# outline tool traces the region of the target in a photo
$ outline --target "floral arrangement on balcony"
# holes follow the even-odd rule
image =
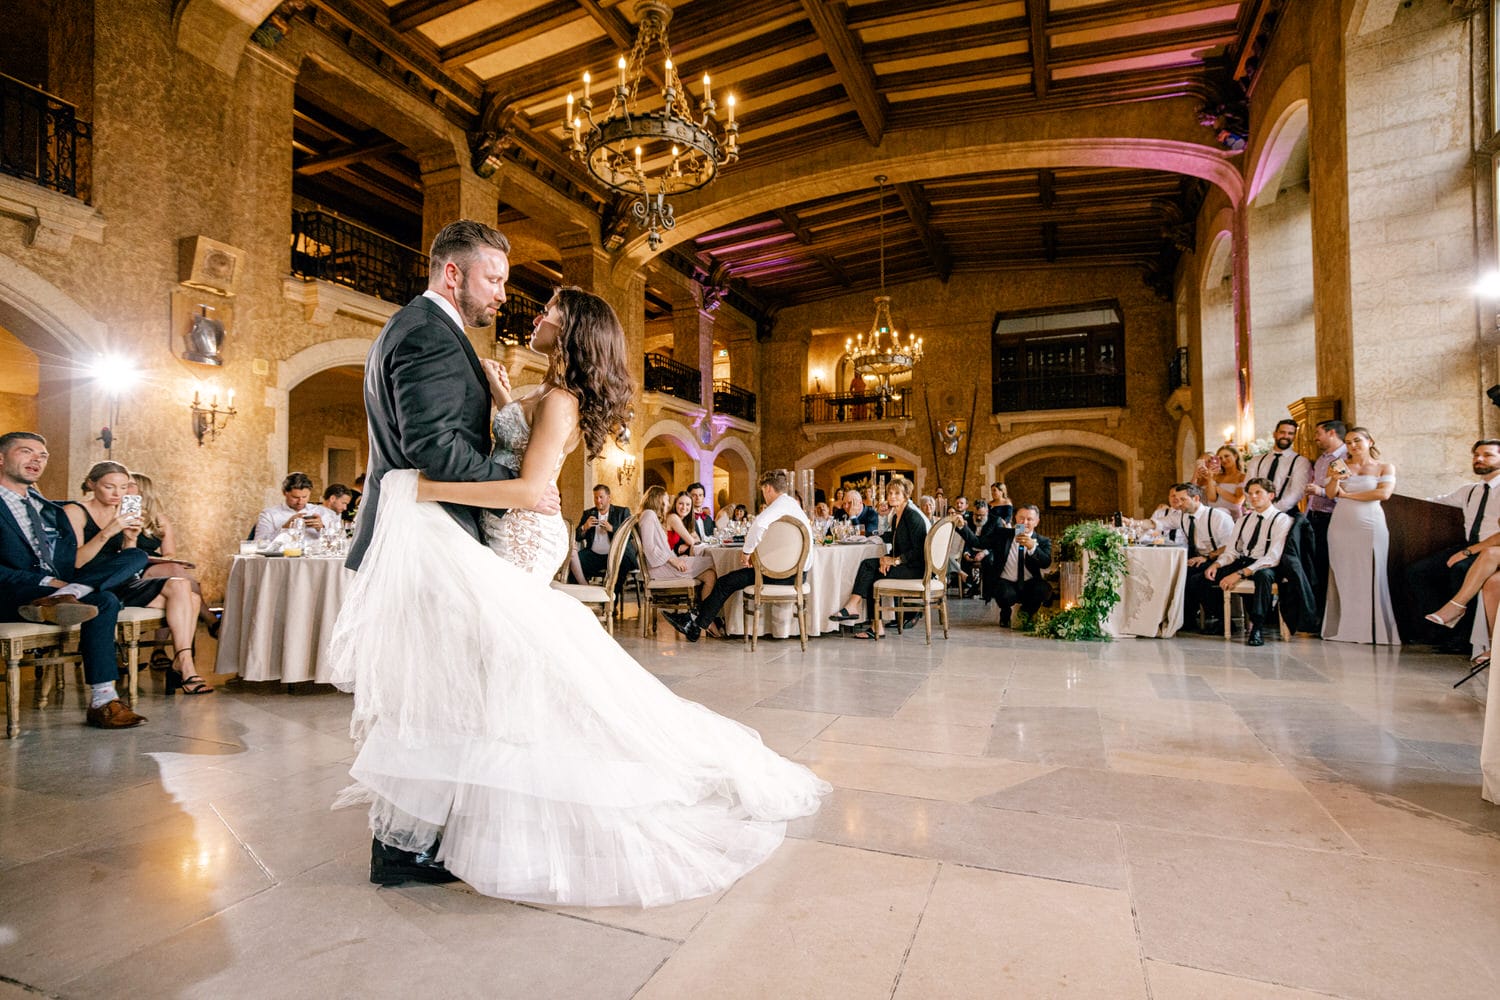
[[[1126,542],[1124,534],[1102,520],[1076,523],[1065,530],[1060,539],[1060,556],[1067,561],[1080,561],[1085,551],[1089,557],[1089,564],[1080,600],[1075,604],[1057,611],[1044,608],[1029,621],[1020,622],[1022,629],[1034,635],[1068,641],[1110,641],[1111,637],[1105,627],[1106,620],[1121,598],[1121,589],[1126,571]]]

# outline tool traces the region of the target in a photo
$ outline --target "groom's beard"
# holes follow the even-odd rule
[[[495,314],[490,303],[483,302],[480,298],[469,293],[465,287],[461,285],[455,289],[458,309],[466,325],[470,327],[488,327],[494,322]]]

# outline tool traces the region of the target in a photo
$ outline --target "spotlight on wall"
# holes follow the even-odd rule
[[[234,406],[234,389],[229,389],[225,406],[221,406],[216,392],[207,404],[202,403],[199,391],[195,390],[193,398],[190,404],[193,432],[200,448],[206,440],[214,440],[237,412]]]
[[[133,360],[121,355],[108,354],[100,355],[85,365],[83,370],[86,377],[92,380],[108,398],[108,423],[102,427],[98,439],[105,447],[107,457],[111,458],[116,426],[119,420],[121,396],[132,388],[140,381],[141,375]]]

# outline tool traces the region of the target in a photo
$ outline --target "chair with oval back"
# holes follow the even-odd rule
[[[756,645],[760,609],[778,604],[791,604],[795,608],[802,651],[806,651],[808,635],[808,599],[811,589],[804,568],[811,545],[810,531],[804,522],[792,516],[783,516],[768,526],[751,556],[755,575],[753,585],[743,591],[744,626],[747,643],[753,651]],[[766,580],[792,577],[793,583],[770,583]]]
[[[632,515],[624,521],[614,533],[606,561],[606,570],[602,585],[553,582],[552,588],[575,598],[595,611],[610,634],[614,632],[614,621],[620,611],[616,603],[616,591],[625,554],[631,542],[636,518]],[[566,570],[569,561],[565,559],[563,565]]]
[[[956,514],[939,519],[929,530],[924,543],[925,563],[924,573],[920,579],[878,579],[874,586],[874,611],[872,617],[881,615],[888,608],[894,612],[897,632],[901,632],[903,612],[921,608],[928,645],[932,637],[931,609],[938,608],[944,639],[949,637],[946,580],[946,570],[950,545],[956,530]]]
[[[644,556],[646,550],[640,538],[640,525],[638,518],[632,522],[630,534],[641,557],[637,559],[637,566],[642,580],[645,602],[641,618],[641,636],[656,634],[656,611],[668,608],[677,608],[690,612],[697,603],[697,580],[689,577],[654,578]]]

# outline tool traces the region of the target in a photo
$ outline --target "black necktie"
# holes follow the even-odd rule
[[[1195,540],[1196,516],[1189,514],[1187,535],[1189,556],[1191,558],[1197,554]]]
[[[1282,456],[1280,452],[1275,452],[1273,455],[1273,460],[1270,467],[1269,474],[1266,478],[1270,479],[1273,485],[1276,486],[1276,492],[1275,499],[1279,500],[1284,484],[1276,485],[1276,475],[1279,465],[1280,460]]]
[[[1254,548],[1259,538],[1264,521],[1264,516],[1257,513],[1255,526],[1245,550],[1245,556],[1253,556]]]
[[[1490,492],[1488,484],[1481,484],[1482,497],[1469,531],[1468,542],[1471,546],[1480,540],[1480,531]]]
[[[30,521],[40,563],[50,576],[55,576],[54,555],[54,546],[46,525],[31,498],[22,497]]]

